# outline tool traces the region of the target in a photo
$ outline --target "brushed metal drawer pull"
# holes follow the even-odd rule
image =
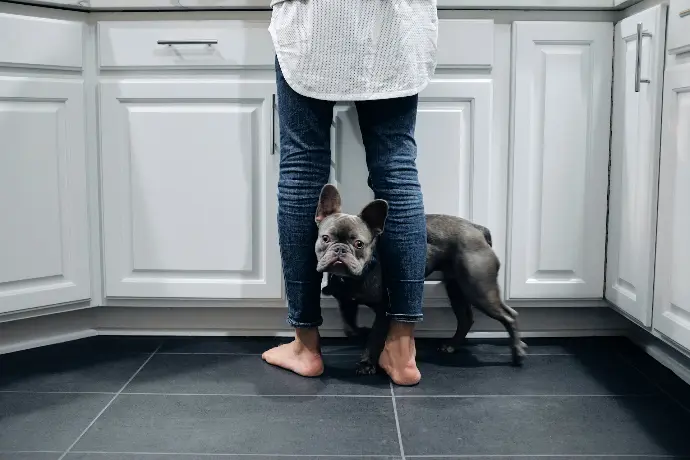
[[[679,13],[679,15],[682,19],[683,18],[687,16],[690,16],[690,8],[685,10],[684,10]]]
[[[650,83],[650,79],[641,79],[641,69],[642,37],[645,35],[642,31],[642,24],[638,22],[637,27],[637,37],[636,50],[635,73],[635,92],[638,93],[640,92],[640,83]],[[648,36],[651,36],[651,34],[646,34]]]
[[[274,92],[272,95],[271,119],[271,123],[270,127],[271,131],[271,137],[270,141],[271,155],[275,155],[276,151],[280,148],[276,145],[275,132],[276,106],[276,95]]]
[[[210,46],[218,44],[218,40],[208,39],[199,39],[195,40],[158,40],[157,43],[159,45],[165,45],[169,46],[176,45],[205,45]]]

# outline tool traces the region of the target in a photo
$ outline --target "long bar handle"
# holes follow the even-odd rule
[[[636,60],[635,65],[635,91],[636,93],[640,92],[640,87],[641,83],[650,83],[650,79],[642,79],[641,77],[642,37],[645,36],[651,37],[652,35],[648,33],[643,33],[642,28],[642,23],[638,23],[637,26]]]
[[[157,43],[159,45],[165,45],[169,46],[178,45],[205,45],[210,46],[218,44],[218,40],[208,39],[192,39],[188,40],[158,40]]]
[[[271,155],[275,155],[277,149],[275,135],[275,123],[276,101],[276,93],[272,94],[271,113],[271,124],[270,128],[271,132],[270,141]]]
[[[690,16],[690,8],[679,12],[679,16],[682,18],[687,17],[685,16]]]

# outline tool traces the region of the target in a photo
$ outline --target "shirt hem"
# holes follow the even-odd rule
[[[314,99],[321,100],[339,102],[346,101],[351,102],[389,99],[406,97],[418,94],[426,88],[430,81],[429,77],[422,83],[416,87],[402,90],[388,91],[381,93],[363,93],[349,94],[321,93],[309,90],[292,80],[291,70],[284,67],[279,53],[277,53],[278,60],[285,80],[292,89],[300,95]]]

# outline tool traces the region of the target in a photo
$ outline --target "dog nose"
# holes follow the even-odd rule
[[[345,254],[346,252],[346,250],[344,246],[340,245],[333,247],[333,251],[334,251],[336,255],[340,256]]]

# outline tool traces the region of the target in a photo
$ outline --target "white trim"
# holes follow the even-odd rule
[[[91,309],[4,323],[0,323],[0,354],[99,335],[201,336],[291,336],[292,330],[285,321],[286,308],[271,306],[237,308],[189,307],[99,307]],[[598,308],[594,307],[541,308],[517,307],[520,314],[520,327],[525,337],[549,337],[626,335],[630,323],[608,307]],[[417,328],[417,336],[422,337],[451,337],[455,331],[455,321],[451,308],[430,308],[425,310],[425,319]],[[499,338],[506,337],[503,326],[478,312],[475,316],[475,326],[470,334],[472,338]],[[334,308],[323,308],[324,324],[321,329],[322,335],[328,337],[343,336],[338,311]],[[361,308],[360,323],[366,324],[372,321],[373,315],[367,308]]]
[[[95,11],[112,9],[121,10],[153,9],[158,10],[174,10],[233,9],[269,9],[269,2],[265,0],[217,0],[210,5],[206,2],[198,0],[186,0],[183,6],[177,6],[169,0],[91,0],[87,2],[81,2],[77,0],[16,0],[26,4],[30,4],[75,9],[86,11]],[[492,9],[496,8],[509,9],[592,9],[615,10],[624,8],[641,0],[438,0],[438,9],[456,9],[460,8],[483,9]]]
[[[42,338],[24,340],[3,345],[0,345],[0,354],[10,353],[25,350],[72,341],[78,340],[99,335],[97,331],[93,329],[83,329],[68,333],[41,337]]]

